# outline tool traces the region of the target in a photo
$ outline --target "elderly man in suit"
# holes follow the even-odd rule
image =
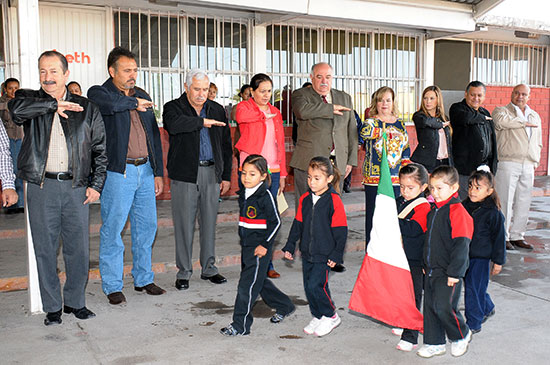
[[[508,105],[495,108],[492,115],[495,123],[497,146],[499,158],[499,168],[495,178],[495,187],[502,204],[502,210],[506,219],[507,249],[512,250],[516,247],[527,249],[533,249],[532,245],[525,242],[524,237],[528,220],[528,216],[531,199],[531,194],[534,181],[534,172],[539,163],[542,146],[541,119],[539,115],[527,105],[530,94],[530,89],[527,85],[521,84],[514,87],[511,97],[511,101]]]
[[[294,171],[294,183],[297,208],[299,199],[307,190],[307,173],[309,162],[314,156],[321,156],[330,157],[342,174],[342,179],[339,184],[342,191],[343,178],[351,172],[352,166],[357,166],[357,153],[358,137],[351,97],[346,93],[338,90],[332,89],[333,69],[328,63],[322,62],[316,64],[312,67],[310,76],[312,83],[312,87],[301,88],[292,93],[292,106],[298,125],[296,146],[290,164]],[[336,271],[343,271],[343,266],[339,265]]]

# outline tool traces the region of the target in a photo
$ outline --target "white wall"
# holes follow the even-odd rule
[[[58,4],[40,3],[40,31],[41,35],[40,52],[55,49],[65,55],[69,61],[70,81],[77,81],[82,87],[85,96],[89,87],[96,84],[102,84],[108,76],[106,64],[107,53],[106,40],[106,10],[97,8],[85,8],[66,5],[60,6]]]

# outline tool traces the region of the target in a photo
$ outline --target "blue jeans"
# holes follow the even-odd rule
[[[107,176],[101,197],[101,214],[103,223],[100,232],[100,244],[99,263],[103,290],[106,295],[115,292],[121,291],[123,287],[124,247],[121,234],[129,215],[131,227],[133,266],[132,273],[134,280],[134,286],[141,287],[152,283],[154,279],[151,262],[152,248],[156,233],[157,221],[154,181],[153,171],[149,161],[145,164],[138,166],[127,164],[125,175],[107,170]]]
[[[22,139],[11,139],[10,137],[9,142],[10,151],[13,165],[13,171],[17,176],[17,160],[21,147]],[[7,209],[24,208],[24,199],[23,184],[22,179],[16,178],[15,183],[15,188],[18,195],[18,199],[17,203]]]

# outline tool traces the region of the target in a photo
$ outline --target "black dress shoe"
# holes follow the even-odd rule
[[[506,241],[506,250],[515,250],[515,247],[509,242],[511,241]]]
[[[110,304],[115,305],[117,305],[126,302],[126,299],[123,293],[121,292],[114,292],[107,295],[107,297]]]
[[[516,247],[531,250],[533,249],[533,246],[527,243],[523,240],[510,240],[510,243]]]
[[[44,323],[46,326],[53,325],[61,324],[62,322],[61,315],[62,317],[62,311],[60,310],[56,312],[48,312],[45,319],[44,318]]]
[[[175,283],[175,287],[179,290],[187,290],[189,287],[189,280],[183,279],[177,279]]]
[[[85,306],[79,309],[76,309],[68,306],[64,306],[64,310],[63,308],[64,313],[68,314],[72,313],[74,314],[76,318],[84,320],[95,317],[97,315],[91,311],[85,307]]]
[[[493,307],[493,310],[483,318],[482,323],[484,323],[490,318],[495,315],[496,311]]]
[[[331,271],[338,272],[338,273],[345,272],[346,270],[345,266],[344,266],[341,264],[336,264],[332,269],[331,267]]]
[[[201,275],[201,279],[204,280],[208,280],[212,282],[212,283],[219,284],[226,283],[227,281],[227,279],[221,275],[220,274],[216,274],[216,275],[208,277],[203,275]]]
[[[148,294],[151,295],[161,295],[167,292],[153,283],[149,284],[142,287],[134,287],[135,290],[139,292],[144,291]]]

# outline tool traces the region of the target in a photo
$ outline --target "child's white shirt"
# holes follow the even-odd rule
[[[263,180],[261,183],[256,186],[252,188],[245,188],[245,200],[249,198],[250,196],[254,194],[263,183]]]
[[[319,200],[321,196],[319,196],[313,193],[312,196],[312,200],[314,206],[318,200]]]

